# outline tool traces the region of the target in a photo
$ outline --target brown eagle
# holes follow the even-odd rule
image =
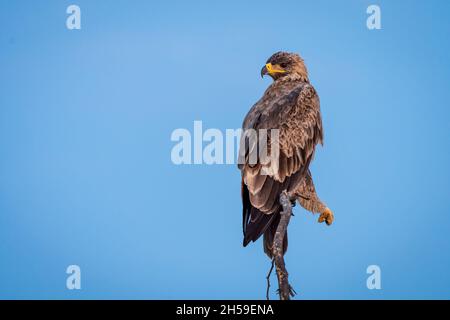
[[[272,161],[264,162],[257,158],[256,162],[249,161],[251,152],[257,149],[248,142],[241,143],[240,154],[243,158],[239,165],[242,175],[243,229],[244,236],[243,245],[247,246],[250,241],[255,241],[264,234],[264,251],[272,259],[272,246],[274,237],[280,218],[280,212],[282,208],[279,201],[281,192],[287,191],[293,206],[296,200],[307,210],[313,213],[320,213],[319,223],[325,222],[330,226],[334,219],[332,211],[320,200],[316,193],[309,166],[314,156],[315,148],[318,143],[323,144],[323,132],[319,98],[316,91],[309,81],[307,70],[303,60],[298,54],[283,52],[277,52],[270,57],[261,71],[261,76],[269,75],[274,81],[267,89],[261,99],[250,109],[243,122],[243,131],[251,129],[258,132],[262,129],[269,130],[278,129],[278,139],[279,149],[277,165]],[[287,249],[287,233],[284,237],[283,254]],[[263,138],[269,140],[269,135]],[[267,147],[269,154],[271,149]]]

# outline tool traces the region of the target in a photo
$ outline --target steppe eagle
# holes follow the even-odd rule
[[[261,129],[271,130],[278,129],[278,137],[279,151],[277,165],[272,161],[262,163],[258,157],[256,163],[250,163],[250,154],[258,149],[249,141],[242,140],[240,150],[243,160],[239,165],[242,175],[243,228],[244,238],[243,242],[244,246],[264,235],[264,251],[272,259],[272,247],[274,235],[280,219],[281,206],[279,201],[280,195],[283,191],[287,191],[294,205],[296,200],[307,210],[314,213],[320,213],[319,221],[331,225],[334,219],[333,213],[317,196],[309,166],[314,156],[316,144],[323,144],[323,131],[319,97],[315,89],[310,83],[306,67],[302,58],[297,54],[282,52],[277,52],[270,57],[261,71],[261,76],[268,75],[274,80],[264,93],[261,99],[250,109],[243,122],[243,131],[254,129],[257,133]],[[283,255],[287,249],[287,233],[284,237]],[[263,138],[270,141],[270,135]]]

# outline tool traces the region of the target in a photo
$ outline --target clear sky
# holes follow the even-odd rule
[[[320,95],[325,132],[325,146],[318,149],[311,169],[320,196],[335,213],[335,223],[330,227],[317,223],[317,218],[297,207],[289,228],[289,248],[286,259],[292,285],[303,299],[450,298],[450,112],[449,1],[229,1],[214,3],[210,1],[0,1],[0,298],[204,298],[265,298],[266,274],[271,264],[263,252],[261,241],[242,249],[240,174],[235,165],[173,165],[170,155],[174,143],[169,139],[174,129],[186,128],[192,132],[194,120],[202,120],[204,128],[239,128],[246,113],[271,82],[258,74],[266,59],[277,50],[299,52],[307,63],[311,80]],[[66,267],[73,264],[81,266],[82,290],[66,289]],[[81,6],[81,30],[66,29],[66,7],[73,3]],[[368,30],[366,8],[371,4],[380,4],[382,30]],[[382,290],[367,290],[367,266],[378,265],[381,269]]]

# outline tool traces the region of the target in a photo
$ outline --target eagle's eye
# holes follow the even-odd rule
[[[283,69],[287,67],[287,63],[281,63],[280,65]]]

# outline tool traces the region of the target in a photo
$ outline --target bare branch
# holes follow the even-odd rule
[[[270,277],[274,267],[274,261],[275,263],[274,259],[272,259],[271,266],[271,267],[268,274],[266,278],[267,280],[267,284],[266,299],[269,300],[270,300],[269,294],[270,282]]]
[[[283,191],[280,196],[280,203],[283,209],[280,213],[281,217],[275,233],[272,250],[278,279],[279,287],[279,292],[280,300],[289,300],[291,296],[294,296],[295,292],[290,285],[288,281],[288,273],[286,269],[284,260],[283,251],[283,242],[292,213],[292,208],[290,198],[287,192]]]

